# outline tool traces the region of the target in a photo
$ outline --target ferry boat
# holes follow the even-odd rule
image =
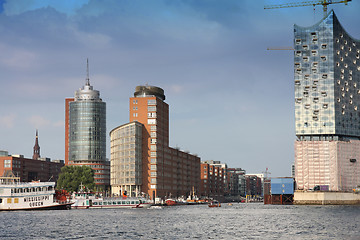
[[[150,200],[140,197],[108,197],[104,198],[96,195],[95,193],[89,192],[80,192],[74,194],[73,198],[76,202],[70,208],[78,209],[101,208],[148,208],[153,205]]]
[[[58,201],[55,197],[55,182],[42,182],[38,181],[28,182],[20,182],[20,177],[0,177],[0,211],[27,210],[42,210],[53,209],[51,210],[60,209],[70,209],[72,203],[66,200],[64,201]]]

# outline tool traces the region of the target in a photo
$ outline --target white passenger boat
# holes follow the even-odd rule
[[[74,194],[73,199],[76,202],[70,207],[77,209],[101,208],[148,208],[153,205],[150,200],[140,197],[111,197],[113,198],[107,197],[105,198],[97,196],[93,193],[89,192],[80,192]]]
[[[55,193],[55,182],[43,182],[37,181],[25,183],[26,182],[19,182],[20,178],[16,177],[0,177],[0,211],[25,210],[34,210],[57,209],[70,209],[72,203],[68,201],[60,202],[54,197]]]

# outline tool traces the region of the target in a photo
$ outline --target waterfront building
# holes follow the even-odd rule
[[[200,195],[205,197],[212,198],[219,200],[224,196],[224,192],[225,188],[224,181],[226,174],[225,168],[223,168],[220,166],[216,164],[216,165],[211,164],[210,161],[203,161],[205,162],[201,162],[200,169],[201,169],[200,174]]]
[[[349,35],[340,24],[334,12],[332,10],[326,17],[316,24],[310,27],[294,26],[294,67],[295,101],[295,124],[297,140],[295,142],[295,175],[297,188],[303,190],[313,189],[316,185],[327,185],[331,191],[349,191],[360,184],[360,84],[360,42]]]
[[[240,196],[245,197],[246,195],[246,183],[245,176],[246,172],[244,169],[238,168],[228,168],[227,171],[228,180],[229,184],[229,191],[231,196]]]
[[[134,97],[130,97],[130,123],[117,127],[110,132],[111,146],[111,179],[112,193],[115,195],[121,194],[126,190],[128,195],[136,195],[140,193],[144,193],[148,195],[153,199],[158,198],[163,198],[167,196],[185,196],[190,194],[194,190],[196,193],[199,189],[200,173],[200,158],[187,152],[181,151],[176,148],[169,147],[169,106],[165,101],[165,97],[163,89],[153,86],[137,86],[135,90]],[[131,132],[130,128],[138,130]],[[138,142],[141,138],[141,144]],[[142,130],[140,134],[140,126]],[[141,186],[137,183],[141,182]],[[130,141],[129,144],[125,141]],[[128,128],[129,133],[126,132]]]
[[[61,169],[64,165],[64,160],[53,160],[52,162],[50,158],[36,158],[38,159],[30,158],[25,158],[24,155],[9,155],[8,151],[2,150],[0,153],[0,176],[6,176],[7,172],[11,172],[17,177],[19,177],[21,182],[30,182],[34,180],[38,180],[46,182],[50,181],[54,181],[56,182],[61,171]]]
[[[140,123],[136,121],[119,126],[110,132],[111,146],[111,164],[110,181],[112,193],[119,196],[122,190],[129,194],[137,197],[141,192],[142,188],[141,187],[143,183],[142,178],[143,165],[142,164],[142,139],[143,125]]]
[[[95,183],[98,188],[104,190],[110,185],[110,163],[106,158],[106,104],[100,97],[100,92],[96,90],[90,85],[89,74],[87,74],[85,85],[75,92],[74,98],[67,98],[65,102],[65,161],[66,165],[83,166],[88,166],[95,170]]]
[[[203,161],[203,163],[209,164],[216,167],[223,169],[224,169],[223,183],[224,191],[223,189],[224,195],[230,195],[230,182],[228,180],[227,168],[227,164],[220,161],[210,160],[205,160],[207,161]]]
[[[258,197],[262,196],[263,191],[262,180],[260,176],[259,178],[259,174],[246,174],[245,177],[246,187],[245,192],[246,190],[246,195],[251,196],[258,198]]]

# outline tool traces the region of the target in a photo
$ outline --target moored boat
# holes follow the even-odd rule
[[[150,200],[140,197],[104,197],[98,196],[94,193],[90,192],[82,192],[78,193],[75,193],[73,198],[75,202],[71,207],[75,209],[79,209],[100,208],[148,208],[153,205]]]
[[[66,201],[58,201],[55,197],[55,182],[42,182],[38,181],[28,182],[20,182],[20,178],[16,177],[0,177],[0,211],[27,210],[41,210],[70,209],[72,202]]]
[[[177,205],[177,201],[174,199],[167,199],[166,198],[165,203],[167,206],[172,206]]]

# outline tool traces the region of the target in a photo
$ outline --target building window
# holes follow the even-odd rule
[[[156,123],[156,119],[148,119],[148,124],[151,125],[155,125]]]
[[[156,99],[149,99],[148,101],[148,105],[156,105]]]
[[[156,106],[148,106],[148,111],[156,111]]]
[[[148,112],[148,118],[156,118],[156,112]]]
[[[157,170],[157,169],[156,165],[151,165],[151,170]]]
[[[11,160],[4,160],[4,168],[11,168]]]

